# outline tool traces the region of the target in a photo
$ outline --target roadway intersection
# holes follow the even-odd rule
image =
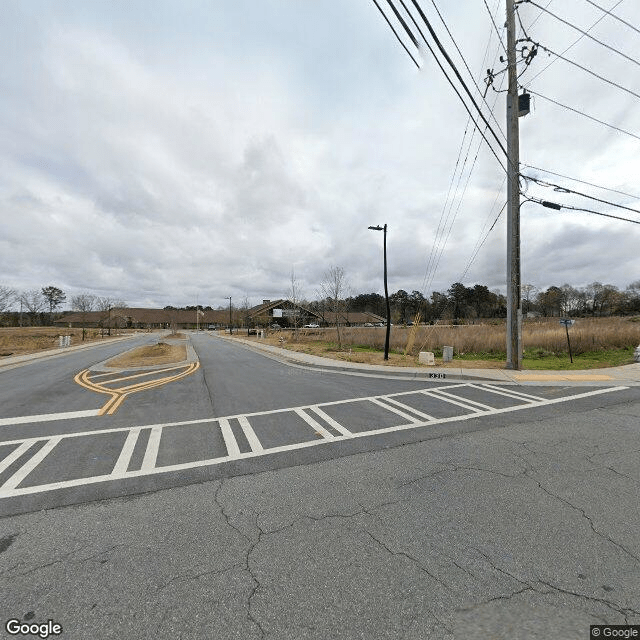
[[[639,450],[640,396],[638,385],[541,383],[518,385],[485,381],[430,380],[337,372],[280,363],[229,341],[203,334],[190,336],[199,367],[182,376],[190,368],[106,372],[104,360],[155,338],[144,336],[0,371],[1,496],[0,541],[0,619],[61,623],[64,638],[187,638],[321,640],[328,638],[429,639],[479,638],[543,640],[553,637],[588,639],[590,624],[640,624]]]
[[[291,465],[475,429],[520,412],[560,411],[580,401],[623,392],[627,387],[515,386],[485,382],[456,382],[353,375],[290,366],[208,334],[191,334],[188,363],[131,370],[110,370],[105,364],[113,355],[157,339],[144,335],[125,345],[107,345],[57,358],[38,361],[0,373],[0,514],[8,514],[170,487],[264,469]]]

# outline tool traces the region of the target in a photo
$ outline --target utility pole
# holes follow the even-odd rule
[[[507,114],[507,281],[507,361],[505,366],[509,369],[520,370],[522,366],[522,349],[521,332],[522,322],[520,260],[520,201],[519,178],[519,104],[516,59],[515,0],[506,0],[507,56],[508,71]]]

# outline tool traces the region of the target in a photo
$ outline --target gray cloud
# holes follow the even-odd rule
[[[224,296],[250,297],[253,302],[286,294],[292,267],[308,297],[315,297],[324,272],[331,265],[344,266],[354,291],[382,290],[382,237],[367,230],[367,225],[389,223],[390,288],[422,289],[428,264],[439,266],[425,281],[438,291],[461,279],[475,250],[505,199],[501,168],[483,145],[463,201],[444,208],[467,116],[431,59],[417,72],[374,10],[365,4],[264,2],[188,4],[157,2],[151,16],[144,3],[61,3],[35,1],[11,5],[0,29],[0,50],[10,62],[1,70],[0,131],[4,143],[0,155],[0,282],[23,289],[55,284],[72,294],[86,290],[125,299],[130,304],[224,304]],[[578,286],[598,279],[622,286],[637,278],[640,266],[633,226],[588,214],[555,212],[528,203],[523,206],[523,279],[542,287],[567,281]],[[633,140],[538,99],[531,114],[521,120],[521,161],[633,193],[638,173],[638,143]],[[640,113],[633,98],[557,61],[530,87],[631,131],[640,131]],[[493,38],[487,63],[480,60],[492,28],[481,3],[463,2],[443,10],[473,69],[489,66],[499,50]],[[465,281],[504,289],[506,259],[504,214],[466,272]],[[632,85],[638,73],[593,43],[580,42],[570,55],[620,83]],[[575,35],[545,16],[530,28],[531,34],[560,52]],[[612,20],[603,20],[593,34],[626,50],[634,49]],[[599,14],[577,0],[562,5],[562,14],[587,27]],[[530,185],[527,193],[573,204],[584,201]],[[627,20],[640,22],[640,9],[630,6],[618,10]],[[542,70],[548,60],[542,53],[522,81]],[[522,4],[523,22],[530,25],[538,12]],[[638,207],[632,199],[604,192],[604,198]],[[504,94],[499,94],[494,113],[504,122]],[[473,162],[479,141],[477,134],[467,158]],[[438,225],[449,236],[446,245],[439,243]]]

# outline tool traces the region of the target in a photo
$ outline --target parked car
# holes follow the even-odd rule
[[[279,324],[275,323],[270,325],[270,328],[276,330],[280,330],[281,328]]]
[[[304,328],[312,328],[310,329],[320,328],[320,325],[318,324],[307,324],[302,327]]]
[[[375,325],[372,323],[368,322],[363,325],[366,327],[372,327]]]

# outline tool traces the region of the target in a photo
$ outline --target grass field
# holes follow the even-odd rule
[[[158,344],[139,347],[121,355],[107,362],[105,366],[119,368],[138,367],[178,363],[186,360],[187,354],[185,345],[172,345],[160,342]]]
[[[59,347],[59,336],[71,335],[71,346],[82,344],[82,329],[75,328],[39,327],[15,327],[11,328],[0,328],[0,357],[22,355]],[[102,339],[100,329],[86,329],[85,342],[107,340],[107,335]]]
[[[523,369],[576,369],[597,368],[632,363],[634,348],[640,344],[640,318],[616,318],[580,318],[569,330],[574,363],[569,362],[565,328],[554,318],[523,322],[523,346],[524,350]],[[446,345],[454,348],[454,366],[471,366],[481,368],[503,368],[505,363],[506,326],[503,321],[468,325],[446,326],[392,327],[390,343],[390,364],[397,366],[416,366],[418,353],[422,351],[433,351],[438,365],[442,366],[442,347]],[[341,328],[343,349],[338,350],[336,329],[299,330],[296,339],[291,331],[268,334],[266,341],[277,346],[354,362],[383,363],[382,353],[385,339],[385,328]]]

